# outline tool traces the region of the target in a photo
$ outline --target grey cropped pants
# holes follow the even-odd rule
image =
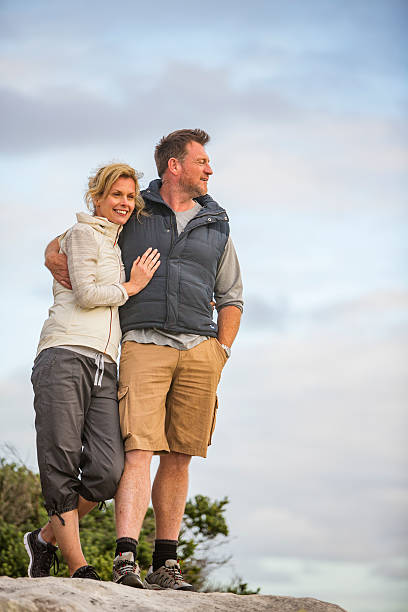
[[[45,506],[49,515],[60,514],[77,508],[79,495],[89,501],[99,502],[114,497],[124,467],[124,453],[119,420],[117,396],[117,364],[105,363],[101,386],[95,386],[96,365],[94,359],[69,350],[58,348],[49,348],[42,351],[35,360],[31,379],[34,390],[35,423],[37,436],[37,454]]]

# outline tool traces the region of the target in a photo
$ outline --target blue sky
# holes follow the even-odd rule
[[[88,174],[98,165],[114,160],[127,161],[144,173],[143,186],[156,177],[152,149],[161,136],[180,127],[202,127],[212,135],[208,148],[214,171],[208,191],[229,211],[232,236],[242,263],[246,305],[241,331],[223,375],[217,431],[207,461],[194,460],[190,492],[232,498],[228,513],[234,571],[265,593],[314,597],[334,602],[353,612],[405,612],[408,596],[407,571],[407,319],[408,293],[407,254],[407,9],[405,1],[253,2],[243,7],[228,1],[197,4],[155,2],[151,7],[132,2],[2,2],[0,32],[2,209],[0,278],[5,297],[0,305],[3,323],[1,439],[15,445],[22,457],[36,469],[30,370],[41,326],[51,301],[51,280],[42,263],[44,244],[74,222],[74,212],[85,209],[82,198]]]

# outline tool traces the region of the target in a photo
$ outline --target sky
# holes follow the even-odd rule
[[[245,291],[245,309],[240,333],[222,376],[216,433],[207,460],[193,459],[189,496],[199,493],[215,498],[229,497],[228,513],[230,566],[212,579],[217,583],[236,574],[265,594],[315,597],[357,612],[408,612],[407,376],[408,294],[407,223],[407,3],[400,0],[318,0],[281,2],[255,0],[242,6],[228,0],[200,5],[157,0],[152,6],[119,0],[115,3],[2,0],[0,14],[1,225],[2,349],[0,430],[2,443],[14,445],[22,459],[37,471],[30,373],[41,327],[51,303],[51,277],[43,265],[43,249],[50,240],[75,222],[75,212],[85,209],[83,195],[89,174],[101,164],[123,160],[144,173],[143,188],[156,176],[152,151],[159,138],[177,128],[200,127],[212,135],[208,150],[214,172],[208,190],[229,213],[232,237],[241,262]]]

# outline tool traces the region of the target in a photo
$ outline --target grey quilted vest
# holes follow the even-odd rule
[[[133,261],[149,247],[157,248],[160,253],[161,264],[149,284],[138,294],[131,297],[119,310],[122,333],[134,329],[149,328],[153,327],[170,331],[213,336],[217,336],[217,326],[213,319],[213,310],[210,304],[213,294],[218,264],[224,250],[229,234],[228,214],[208,194],[196,199],[202,208],[193,219],[189,221],[184,231],[178,236],[174,211],[161,199],[160,192],[161,180],[154,180],[142,193],[149,216],[141,218],[140,223],[134,214],[124,227],[119,242],[128,280]]]

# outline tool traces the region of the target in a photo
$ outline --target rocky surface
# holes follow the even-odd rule
[[[346,612],[342,607],[310,598],[279,597],[270,595],[254,595],[242,596],[226,593],[197,593],[141,590],[106,582],[98,582],[90,580],[62,578],[43,578],[37,579],[0,577],[0,612],[92,612],[100,611],[141,612],[210,612],[214,611],[221,612],[233,611],[246,612],[258,611],[279,612]]]

